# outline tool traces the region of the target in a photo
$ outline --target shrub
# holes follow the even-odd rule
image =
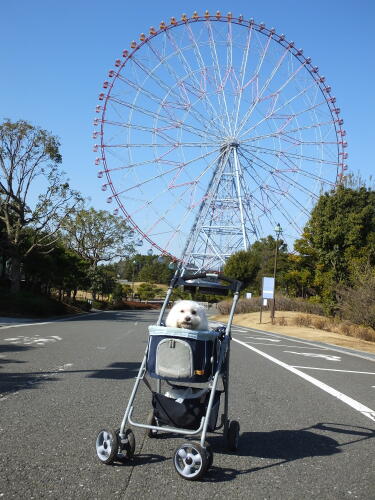
[[[321,330],[325,330],[330,331],[331,325],[330,321],[326,318],[322,317],[317,317],[319,318],[312,318],[312,323],[313,327]]]
[[[324,312],[322,304],[312,302],[312,301],[300,298],[292,298],[281,295],[276,295],[276,309],[284,311],[294,311],[309,314],[323,315]],[[240,314],[245,313],[258,312],[260,309],[260,297],[253,297],[250,299],[240,299],[238,302],[236,312]],[[217,306],[220,313],[223,314],[229,314],[231,303],[229,300],[219,302]]]
[[[312,323],[312,320],[310,316],[305,315],[297,315],[293,320],[294,324],[301,327],[310,327]]]
[[[279,317],[281,318],[276,318],[276,324],[277,324],[281,326],[287,326],[288,324],[288,323],[285,317]]]
[[[338,287],[337,291],[338,295],[338,308],[343,318],[359,325],[363,325],[375,329],[375,276],[374,271],[367,271],[367,273],[359,276],[357,279],[357,283],[354,288],[344,287]]]

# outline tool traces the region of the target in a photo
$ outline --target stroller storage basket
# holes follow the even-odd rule
[[[205,416],[210,395],[210,391],[206,391],[203,395],[199,395],[196,397],[190,397],[181,401],[171,398],[159,393],[153,392],[152,401],[152,405],[154,409],[154,416],[159,424],[166,425],[178,428],[191,429],[198,429],[200,425],[202,417]],[[215,430],[219,409],[221,391],[215,391],[215,394],[212,409],[209,417],[208,430],[213,431]]]
[[[147,370],[150,376],[155,378],[171,380],[176,380],[192,382],[207,382],[213,374],[215,370],[217,361],[218,339],[218,333],[207,331],[194,331],[186,329],[165,327],[153,325],[149,327],[149,345],[147,361]]]

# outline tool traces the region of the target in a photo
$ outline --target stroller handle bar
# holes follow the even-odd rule
[[[201,273],[189,274],[184,274],[180,277],[185,281],[204,278],[215,278],[219,280],[224,281],[230,284],[233,291],[238,292],[240,291],[242,286],[242,282],[238,280],[227,277],[219,273],[209,272],[199,272]]]

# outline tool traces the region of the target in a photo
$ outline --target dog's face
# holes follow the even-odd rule
[[[188,300],[182,300],[174,305],[170,311],[166,319],[166,327],[172,327],[183,328],[193,330],[208,330],[208,323],[204,308],[196,302]]]

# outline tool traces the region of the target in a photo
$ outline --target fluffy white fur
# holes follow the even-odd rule
[[[204,307],[193,301],[187,300],[183,300],[176,303],[171,309],[166,319],[166,326],[168,327],[183,328],[193,330],[208,330],[208,322]]]

